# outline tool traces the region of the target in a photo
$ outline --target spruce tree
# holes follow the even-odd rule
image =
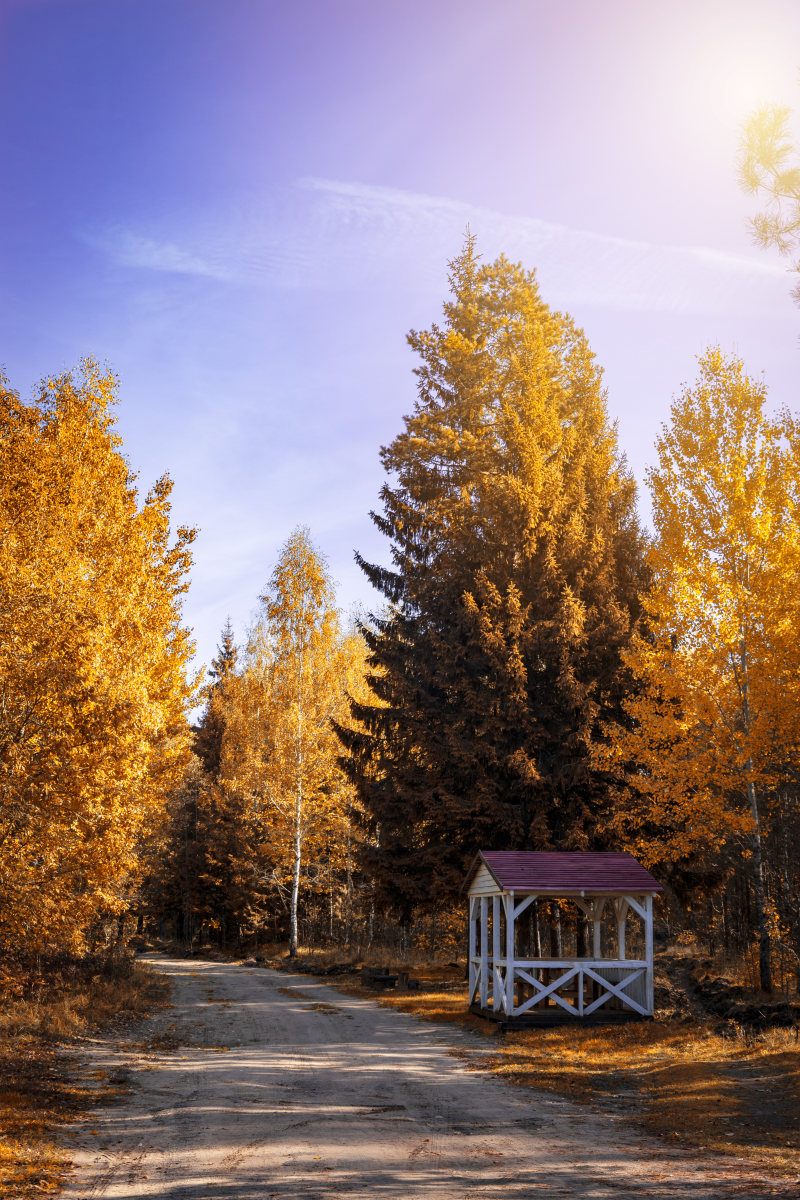
[[[643,575],[642,539],[635,511],[635,485],[618,450],[615,428],[609,422],[601,374],[583,334],[568,316],[552,311],[541,298],[534,274],[503,258],[482,267],[470,235],[461,254],[450,266],[451,297],[444,307],[444,322],[407,338],[418,355],[418,398],[403,431],[380,454],[390,478],[381,491],[383,510],[371,518],[391,542],[392,568],[357,561],[390,606],[362,628],[371,653],[373,704],[353,704],[360,732],[340,730],[351,774],[376,825],[372,867],[387,897],[408,913],[415,903],[452,892],[477,848],[586,849],[603,845],[603,816],[610,789],[602,771],[591,762],[590,749],[604,722],[621,719],[625,680],[621,654],[636,618]]]
[[[208,693],[207,705],[199,724],[195,729],[194,750],[212,780],[216,779],[219,772],[222,745],[225,728],[225,720],[223,699],[225,683],[236,670],[238,652],[235,642],[233,629],[229,616],[221,632],[221,641],[208,673],[212,681]]]

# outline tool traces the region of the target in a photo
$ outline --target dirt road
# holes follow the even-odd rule
[[[165,1198],[172,1200],[319,1200],[343,1196],[364,1200],[537,1200],[541,1198],[716,1200],[735,1195],[743,1200],[774,1194],[732,1163],[684,1154],[632,1132],[622,1116],[599,1114],[543,1093],[512,1087],[448,1054],[448,1045],[476,1055],[474,1036],[455,1028],[429,1025],[366,1000],[352,999],[306,977],[221,963],[153,958],[175,983],[174,1007],[129,1036],[98,1041],[90,1050],[86,1074],[107,1074],[123,1093],[72,1132],[75,1174],[63,1194],[63,1200]]]

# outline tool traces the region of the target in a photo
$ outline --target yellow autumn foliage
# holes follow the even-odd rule
[[[769,416],[764,384],[747,376],[742,363],[713,347],[700,360],[699,380],[673,403],[670,423],[657,441],[658,466],[649,473],[656,535],[651,550],[652,588],[644,600],[645,623],[625,657],[635,686],[625,705],[630,726],[609,728],[609,744],[599,752],[605,763],[625,780],[615,818],[616,834],[646,865],[679,864],[690,871],[718,870],[724,848],[747,864],[755,906],[761,988],[770,991],[772,920],[764,866],[764,844],[772,798],[797,768],[800,743],[800,600],[800,433],[791,415]]]
[[[135,870],[136,839],[177,778],[185,757],[188,731],[186,713],[192,697],[185,670],[192,648],[188,631],[181,626],[181,595],[186,589],[193,531],[182,527],[170,541],[170,479],[162,476],[141,503],[112,416],[118,387],[114,376],[87,359],[75,377],[69,373],[42,383],[34,400],[26,404],[0,379],[0,918],[0,950],[6,954],[33,954],[48,948],[80,949],[87,923],[98,914],[118,910],[128,875]]]
[[[732,835],[753,834],[760,817],[763,795],[776,785],[778,773],[797,749],[798,599],[800,555],[797,460],[790,450],[791,423],[787,417],[771,418],[765,410],[766,388],[746,375],[742,363],[711,348],[700,361],[699,381],[674,401],[671,421],[657,442],[658,466],[650,472],[655,538],[651,549],[652,587],[644,601],[646,622],[626,659],[638,687],[625,705],[632,724],[626,733],[616,729],[604,758],[628,769],[626,779],[632,798],[618,809],[616,823],[625,844],[650,864],[715,853]]]
[[[283,549],[249,639],[242,672],[228,680],[225,691],[225,727],[220,775],[221,792],[245,798],[261,840],[260,855],[278,886],[289,899],[291,951],[296,949],[299,894],[325,870],[343,870],[352,834],[351,821],[356,805],[355,793],[340,764],[342,749],[331,722],[350,723],[349,696],[364,698],[366,648],[361,637],[342,628],[327,567],[305,529],[299,528],[291,535]]]

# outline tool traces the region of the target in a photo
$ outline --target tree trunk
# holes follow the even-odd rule
[[[752,850],[754,895],[759,939],[759,981],[761,990],[768,993],[772,992],[770,935],[766,901],[766,891],[765,887],[759,810],[756,790],[752,778],[748,778],[747,789],[753,820]],[[748,760],[748,770],[752,770],[752,764]]]
[[[588,946],[589,942],[588,933],[588,923],[587,918],[583,915],[579,915],[577,919],[576,932],[576,954],[578,958],[584,958],[588,957]]]
[[[554,901],[551,906],[551,941],[553,957],[559,959],[563,956],[563,945],[561,911],[558,902]]]
[[[302,784],[298,782],[295,810],[294,850],[290,911],[290,934],[289,957],[296,957],[298,952],[298,903],[302,845],[301,838],[302,790]]]
[[[770,993],[772,989],[770,954],[770,938],[766,902],[758,797],[753,779],[753,760],[751,755],[746,762],[747,794],[753,821],[752,847],[753,851],[753,882],[759,940],[759,978],[761,990]],[[740,657],[742,712],[744,728],[749,737],[752,727],[749,703],[749,662],[746,636],[743,632],[740,642]]]
[[[124,912],[118,915],[117,922],[117,930],[112,949],[112,954],[120,951],[124,940],[127,917],[127,913]]]
[[[348,829],[347,836],[347,857],[346,880],[346,906],[345,935],[346,943],[349,947],[352,941],[352,892],[353,888],[351,858],[350,833]]]
[[[332,858],[329,853],[329,943],[333,945],[334,929],[334,894],[333,879]]]

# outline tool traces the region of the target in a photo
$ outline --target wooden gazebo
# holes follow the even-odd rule
[[[600,1016],[652,1016],[653,1010],[653,898],[662,886],[628,853],[530,852],[488,851],[477,854],[463,886],[469,897],[469,1001],[472,1012],[509,1023],[549,1023],[558,1017],[586,1019],[603,1010]]]

